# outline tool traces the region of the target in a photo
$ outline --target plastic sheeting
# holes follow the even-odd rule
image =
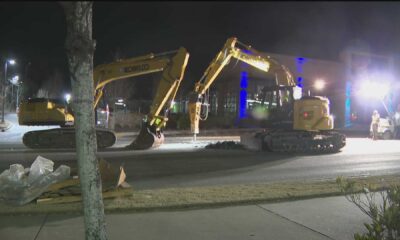
[[[40,156],[38,156],[32,164],[30,168],[25,168],[20,164],[13,164],[9,166],[11,167],[0,174],[0,201],[7,204],[18,205],[23,205],[28,203],[40,196],[52,184],[68,179],[70,176],[70,167],[63,165],[60,166],[53,172],[54,163],[50,160]]]

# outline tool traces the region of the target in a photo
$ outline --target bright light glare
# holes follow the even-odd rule
[[[71,94],[65,94],[65,99],[68,103],[69,102],[71,98]]]
[[[269,63],[265,62],[257,62],[259,63],[255,63],[255,66],[260,69],[267,72],[268,71],[270,66],[269,67]]]
[[[15,76],[11,79],[11,83],[14,85],[18,84],[19,78],[19,76],[17,75]]]
[[[380,99],[384,98],[388,93],[390,88],[389,87],[387,84],[372,82],[368,82],[370,81],[366,82],[361,86],[360,93],[361,96],[369,98]]]
[[[11,59],[9,61],[8,59],[8,63],[11,65],[13,65],[17,62],[15,60]]]
[[[293,89],[293,97],[296,101],[297,100],[301,99],[302,95],[302,88],[297,86],[296,85]]]
[[[325,88],[325,81],[320,79],[317,79],[314,84],[314,88],[317,90],[321,90]]]
[[[257,60],[245,58],[244,61],[245,62],[263,71],[268,72],[270,67],[270,63],[261,59],[257,59]]]
[[[343,149],[342,152],[349,155],[368,154],[395,153],[400,146],[400,141],[389,140],[381,141],[372,141],[371,139],[363,138],[346,138],[346,145]],[[390,169],[391,166],[382,162],[379,166],[368,166],[362,167],[366,169],[371,167],[371,170],[378,168],[386,169]]]
[[[124,100],[122,99],[118,99],[119,104],[120,103],[123,103]]]

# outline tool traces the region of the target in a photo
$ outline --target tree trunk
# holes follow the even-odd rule
[[[72,89],[72,105],[75,115],[76,148],[78,160],[78,168],[82,194],[86,240],[99,239],[107,239],[105,224],[104,207],[102,199],[102,191],[101,180],[98,163],[96,158],[97,146],[95,127],[95,120],[93,108],[94,97],[93,74],[93,58],[95,47],[95,42],[92,38],[92,2],[60,2],[64,9],[66,17],[67,29],[66,46]]]

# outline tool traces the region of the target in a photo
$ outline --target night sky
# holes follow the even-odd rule
[[[93,6],[93,36],[97,43],[94,61],[95,65],[112,61],[117,51],[121,57],[130,57],[142,55],[152,52],[156,53],[177,49],[181,46],[186,47],[190,53],[189,64],[184,79],[191,85],[201,77],[202,73],[227,39],[235,35],[240,41],[251,45],[260,51],[330,60],[337,60],[340,51],[347,47],[357,45],[379,54],[400,54],[400,2],[394,2],[182,2],[95,2]],[[0,54],[1,58],[14,57],[20,64],[11,71],[29,75],[32,87],[39,86],[55,71],[61,72],[67,88],[69,84],[66,58],[64,47],[66,29],[63,10],[56,2],[1,2],[0,7]]]

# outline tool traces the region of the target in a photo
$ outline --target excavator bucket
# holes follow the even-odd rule
[[[138,136],[137,137],[131,144],[126,147],[128,149],[139,150],[143,150],[152,148],[156,148],[163,144],[164,140],[164,136],[161,132],[153,133],[150,129],[146,124],[143,124]]]

